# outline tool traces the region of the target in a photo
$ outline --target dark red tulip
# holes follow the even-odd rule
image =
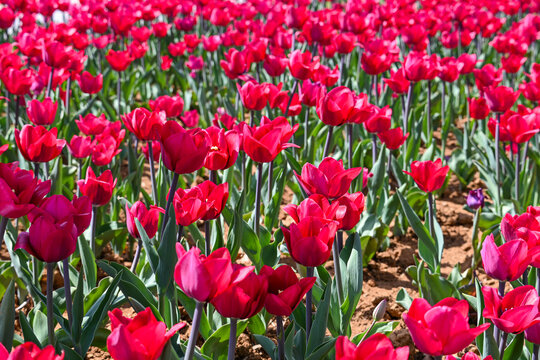
[[[265,301],[265,309],[271,314],[277,316],[290,316],[296,308],[305,295],[312,287],[316,281],[316,277],[308,277],[299,279],[290,266],[286,265],[282,265],[275,269],[265,265],[261,270],[260,273],[268,278],[268,294]]]
[[[140,140],[159,140],[159,128],[164,125],[166,121],[165,112],[161,111],[157,112],[151,112],[144,108],[137,108],[130,113],[120,117],[127,129],[131,132]]]
[[[96,177],[91,167],[88,167],[86,178],[78,181],[77,184],[82,194],[90,198],[94,206],[102,206],[108,203],[112,197],[112,194],[116,185],[117,179],[113,179],[112,171],[108,170],[104,171],[102,175]]]
[[[99,74],[94,77],[89,71],[83,71],[77,78],[80,87],[82,92],[89,94],[95,94],[102,90],[103,84],[103,75]]]
[[[40,205],[44,198],[51,189],[51,179],[43,182],[35,178],[32,171],[24,170],[19,168],[16,163],[8,164],[0,163],[0,215],[9,218],[18,218],[27,215],[31,210]]]
[[[435,161],[413,161],[411,164],[411,171],[402,171],[411,176],[420,189],[425,192],[430,193],[439,189],[442,187],[446,179],[447,174],[449,170],[449,166],[442,167],[442,161],[440,158]]]
[[[230,284],[233,271],[230,254],[227,248],[220,248],[215,250],[207,257],[196,247],[191,248],[187,253],[182,245],[178,243],[176,246],[178,261],[175,267],[174,278],[181,290],[188,296],[204,303],[210,301],[227,289]]]
[[[405,141],[408,137],[410,133],[404,134],[402,130],[399,126],[398,128],[391,129],[381,132],[377,133],[377,135],[380,140],[387,148],[391,150],[395,150],[399,148]]]
[[[140,201],[136,201],[130,208],[126,202],[125,210],[127,230],[132,237],[139,239],[140,235],[134,219],[138,219],[149,238],[154,237],[158,229],[159,215],[160,213],[164,213],[164,209],[157,206],[151,205],[149,209]]]
[[[318,168],[309,163],[305,164],[302,169],[301,175],[295,174],[301,185],[308,195],[315,194],[320,194],[328,198],[337,198],[343,195],[348,191],[353,180],[362,172],[362,168],[353,168],[345,170],[343,166],[343,161],[327,157],[320,164]]]
[[[491,111],[498,113],[503,113],[508,110],[512,107],[519,96],[519,91],[514,92],[512,88],[504,86],[499,86],[495,87],[491,86],[489,87],[483,88],[487,104]]]
[[[99,117],[89,113],[84,118],[81,114],[79,117],[79,120],[74,120],[81,132],[88,136],[97,135],[103,133],[107,127],[111,123],[105,118],[105,114],[101,114]]]
[[[159,130],[160,139],[163,163],[168,169],[178,174],[184,174],[193,172],[200,169],[203,165],[207,154],[210,148],[211,142],[208,135],[204,130],[198,129],[184,130],[181,125],[174,121],[167,121]]]
[[[38,99],[34,99],[27,103],[27,114],[30,121],[36,125],[49,125],[53,123],[55,119],[58,105],[58,103],[53,101],[47,97],[41,103]]]
[[[51,41],[42,45],[42,58],[45,63],[49,66],[53,68],[64,68],[68,66],[70,59],[70,55],[68,51],[65,46],[61,43],[57,41]]]
[[[483,97],[479,97],[481,98],[469,98],[467,99],[468,101],[470,117],[474,119],[480,120],[484,119],[488,116],[490,111],[486,101]]]
[[[225,131],[225,129],[221,129],[215,126],[213,126],[206,129],[211,141],[211,147],[206,157],[204,166],[210,170],[224,170],[234,165],[238,156],[240,145],[240,135],[234,130]]]
[[[234,271],[231,277],[231,281],[228,287],[218,295],[215,296],[211,301],[218,313],[225,317],[240,319],[247,319],[257,314],[263,307],[267,296],[268,286],[268,280],[266,275],[258,275],[253,271],[254,267],[247,267],[235,264],[233,266]]]
[[[180,116],[183,110],[184,104],[184,100],[178,95],[172,96],[164,95],[159,97],[154,100],[150,100],[149,103],[150,108],[155,112],[164,111],[166,114],[167,118],[175,118]]]
[[[289,252],[292,258],[298,263],[305,266],[315,267],[324,264],[328,259],[332,250],[332,246],[339,224],[335,221],[312,216],[308,216],[295,223],[291,224],[289,228],[281,227]]]
[[[132,319],[124,317],[121,309],[116,308],[108,313],[111,324],[111,332],[107,339],[107,348],[111,356],[115,360],[132,360],[136,359],[147,360],[155,360],[159,359],[166,344],[174,335],[178,331],[184,327],[187,323],[180,323],[173,325],[168,332],[167,327],[164,322],[157,321],[150,308],[136,314],[135,318]]]
[[[536,289],[532,286],[527,285],[525,286],[520,286],[508,292],[502,297],[498,294],[497,289],[486,286],[482,287],[485,305],[482,315],[484,318],[489,319],[501,330],[507,333],[512,333],[517,334],[522,332],[533,325],[540,323],[539,304],[539,298]]]
[[[110,65],[112,69],[118,72],[122,72],[126,70],[134,59],[129,51],[120,51],[110,50],[105,57]]]
[[[24,128],[21,130],[15,129],[15,139],[18,147],[23,157],[29,161],[36,162],[48,162],[60,155],[61,152],[67,141],[61,139],[57,139],[58,128],[53,128],[49,131],[42,126],[38,126],[34,127],[28,124],[22,127]]]

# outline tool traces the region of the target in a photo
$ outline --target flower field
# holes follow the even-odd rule
[[[466,360],[539,360],[540,347],[540,123],[540,3],[536,0],[359,0],[355,1],[227,0],[0,0],[0,360],[154,360],[158,359],[387,360],[425,359]]]

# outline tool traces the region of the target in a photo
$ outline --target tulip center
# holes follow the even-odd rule
[[[209,149],[213,151],[218,151],[219,149],[219,147],[215,146],[213,146]]]

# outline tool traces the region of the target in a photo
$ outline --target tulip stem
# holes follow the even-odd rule
[[[431,144],[432,138],[432,123],[431,108],[432,110],[431,98],[432,84],[431,80],[427,80],[427,108],[428,106],[427,113],[427,136],[428,144]]]
[[[203,304],[202,302],[196,301],[196,306],[194,311],[192,327],[187,347],[185,355],[185,360],[190,360],[193,358],[196,341],[198,337]]]
[[[497,118],[495,136],[495,160],[496,170],[497,192],[497,204],[496,208],[498,213],[500,213],[501,203],[501,196],[500,175],[500,171],[499,156],[500,158],[499,150],[500,126],[500,122],[501,114],[497,112]]]
[[[337,236],[338,250],[338,255],[343,249],[344,244],[343,241],[343,230],[341,230],[337,232]]]
[[[153,197],[155,205],[158,206],[159,199],[158,199],[156,182],[155,173],[154,162],[154,158],[152,145],[152,141],[148,141],[148,152],[150,171],[152,190]]]
[[[51,68],[48,81],[46,92],[46,97],[50,97],[50,93],[52,85],[54,73],[54,69],[52,66]]]
[[[289,112],[289,109],[291,104],[298,85],[298,79],[295,79],[293,86],[293,87],[289,96],[289,97],[285,113],[284,114],[285,117],[287,117]]]
[[[69,76],[67,80],[66,91],[66,103],[65,114],[65,118],[69,120],[70,106],[70,96],[71,80],[71,76]]]
[[[284,339],[285,335],[284,330],[282,318],[281,316],[276,316],[277,331],[278,349],[278,359],[281,360],[285,360],[285,356]]]
[[[96,223],[97,207],[93,205],[92,208],[91,220],[90,227],[91,232],[90,235],[90,246],[93,253],[96,257],[96,244],[95,239]]]
[[[501,360],[504,358],[504,354],[506,347],[508,333],[503,331],[501,337],[501,341],[499,345],[499,350],[500,358]]]
[[[539,351],[540,345],[534,343],[533,348],[532,360],[538,360],[539,358]]]
[[[374,166],[377,158],[377,137],[375,133],[373,133],[372,136],[372,166]]]
[[[337,285],[338,297],[339,305],[343,304],[343,289],[341,273],[340,261],[338,245],[338,241],[337,240],[333,243],[332,247],[334,264],[334,272],[335,278]]]
[[[227,359],[230,360],[234,360],[235,358],[236,337],[237,327],[237,319],[235,318],[231,318],[230,325],[230,335],[228,345],[228,354]]]
[[[518,207],[519,203],[519,195],[520,175],[520,160],[521,162],[520,155],[521,155],[520,148],[520,144],[516,144],[517,148],[516,156],[515,169],[515,191],[516,209],[516,213],[519,211],[517,207]]]
[[[324,154],[323,158],[326,158],[328,155],[330,149],[331,141],[333,133],[333,126],[329,126],[329,130],[328,131],[325,145],[324,150]]]
[[[257,177],[256,189],[255,206],[255,231],[257,236],[259,236],[260,230],[260,226],[261,206],[260,201],[261,203],[261,196],[262,178],[263,164],[259,162],[258,166]]]
[[[347,143],[348,147],[347,152],[348,150],[348,166],[349,168],[353,168],[353,128],[352,124],[347,124]]]
[[[211,233],[210,220],[206,220],[204,223],[205,233],[205,255],[208,256],[210,255],[211,251]]]
[[[161,228],[161,231],[160,238],[163,242],[165,229],[169,219],[169,215],[170,207],[171,207],[178,183],[179,175],[178,173],[174,173],[172,181],[170,187],[166,205],[165,212]]]
[[[306,148],[307,148],[308,137],[309,119],[310,108],[309,107],[305,109],[304,124],[304,138],[303,147]]]
[[[15,103],[16,101],[15,108],[15,123],[14,121],[15,126],[19,126],[19,117],[20,107],[19,103],[20,97],[18,96],[16,96]]]
[[[117,78],[117,117],[119,118],[121,114],[120,105],[121,107],[121,72],[117,72],[118,75]]]
[[[181,242],[181,241],[183,234],[183,226],[181,225],[178,226],[177,238],[177,242]]]
[[[54,345],[54,331],[53,298],[53,279],[55,263],[47,263],[47,281],[46,288],[47,318],[48,339],[50,345]]]
[[[275,162],[271,161],[268,166],[268,201],[270,202],[272,199],[272,195],[273,195],[272,191],[273,179],[273,175],[274,163]]]
[[[2,246],[4,238],[5,233],[9,219],[6,217],[2,217],[1,221],[0,222],[0,247]]]
[[[482,207],[480,207],[475,211],[475,216],[473,222],[472,242],[473,250],[473,255],[471,268],[472,268],[473,275],[471,279],[471,284],[475,277],[475,272],[479,250],[478,237],[479,221],[482,210]]]
[[[428,192],[428,208],[429,228],[430,234],[433,239],[435,239],[434,222],[434,203],[433,196],[432,192]]]
[[[71,291],[71,286],[69,272],[69,262],[68,258],[63,259],[63,268],[64,286],[65,292],[66,310],[68,317],[69,326],[72,333],[73,331],[73,305]]]
[[[132,264],[130,270],[131,272],[135,273],[136,268],[139,260],[142,248],[142,240],[138,238],[137,247]]]
[[[312,289],[310,289],[306,294],[306,345],[308,341],[311,329],[312,319]],[[306,276],[307,277],[312,277],[314,274],[314,268],[312,267],[307,267]]]

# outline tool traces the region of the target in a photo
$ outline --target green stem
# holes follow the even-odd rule
[[[434,204],[433,195],[430,191],[428,194],[428,209],[429,227],[430,235],[431,235],[433,239],[435,239],[434,222],[435,218],[434,211]]]
[[[501,196],[500,175],[500,158],[499,160],[500,154],[499,155],[500,150],[499,148],[500,128],[500,122],[501,114],[497,112],[497,117],[495,137],[495,156],[496,170],[497,192],[497,212],[500,213],[501,205]]]

